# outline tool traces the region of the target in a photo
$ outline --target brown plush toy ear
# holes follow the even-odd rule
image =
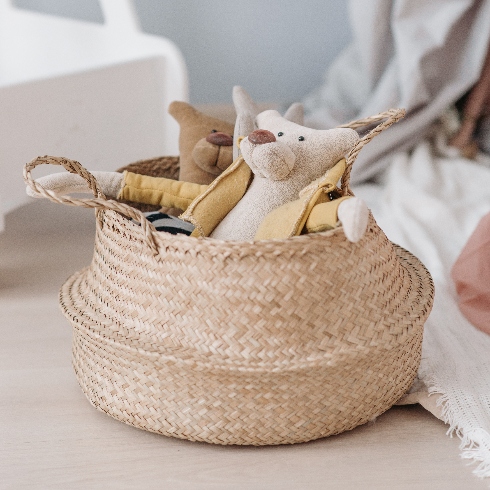
[[[216,144],[214,139],[208,136],[214,133],[223,133],[231,138],[234,130],[234,125],[225,121],[205,115],[187,103],[179,101],[173,101],[169,107],[169,112],[180,125],[179,147],[180,151],[180,169],[179,180],[201,184],[210,184],[218,174],[232,163],[231,146]],[[219,142],[219,138],[215,141]]]

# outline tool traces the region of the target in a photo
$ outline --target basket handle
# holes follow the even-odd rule
[[[400,108],[398,109],[391,109],[373,116],[353,121],[338,127],[343,128],[347,128],[356,129],[364,126],[368,126],[374,123],[379,123],[370,131],[360,139],[347,156],[346,160],[347,166],[341,181],[341,188],[344,195],[351,194],[350,185],[350,177],[353,164],[362,148],[376,136],[404,117],[406,113],[405,109]]]
[[[110,210],[115,211],[135,220],[140,224],[148,245],[155,255],[158,251],[154,236],[157,232],[155,228],[146,218],[142,212],[126,204],[106,198],[101,189],[94,176],[79,163],[79,162],[61,157],[45,156],[34,158],[31,162],[25,164],[23,171],[24,181],[39,197],[47,198],[51,201],[56,203],[87,208],[92,208],[98,210]],[[61,196],[50,190],[45,189],[37,182],[32,177],[31,173],[34,168],[40,165],[61,165],[69,172],[81,176],[87,183],[94,195],[94,198],[74,198],[70,196]]]

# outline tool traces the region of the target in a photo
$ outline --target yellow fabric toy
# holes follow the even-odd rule
[[[241,156],[220,176],[208,186],[135,174],[128,172],[124,173],[124,184],[118,198],[170,207],[174,206],[185,210],[183,218],[196,226],[193,236],[209,236],[219,223],[241,199],[245,193],[252,177],[252,172]],[[286,238],[298,235],[305,231],[309,232],[322,231],[334,228],[338,223],[337,211],[340,203],[350,196],[345,196],[330,200],[327,194],[337,190],[336,185],[345,170],[345,159],[342,159],[322,177],[308,186],[300,192],[299,199],[289,202],[270,212],[262,222],[255,236],[255,240],[278,238]]]

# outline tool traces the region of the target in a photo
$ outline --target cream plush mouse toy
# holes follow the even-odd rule
[[[259,114],[256,119],[258,128],[241,140],[240,149],[245,162],[251,169],[254,175],[249,187],[241,199],[212,232],[211,237],[230,240],[250,240],[254,238],[262,222],[268,214],[286,204],[297,200],[301,191],[310,184],[323,176],[340,162],[346,154],[357,143],[359,136],[354,130],[343,128],[328,130],[317,130],[304,127],[283,117],[276,111],[269,110]],[[367,222],[367,211],[359,198],[339,201],[339,217],[344,216],[343,224],[348,238],[357,241],[365,230],[358,230],[360,223],[363,228]],[[341,165],[341,171],[337,172],[337,181],[341,176],[345,167]],[[357,224],[348,219],[357,214]]]
[[[224,240],[247,240],[292,237],[305,231],[322,231],[333,228],[341,221],[346,237],[356,243],[363,235],[367,226],[369,211],[361,199],[345,195],[330,202],[329,198],[345,169],[344,157],[355,145],[359,139],[357,132],[346,127],[329,130],[316,130],[302,126],[303,113],[301,104],[293,104],[283,117],[276,111],[269,110],[258,114],[256,106],[242,87],[235,87],[233,95],[237,116],[235,127],[235,139],[239,144],[242,159],[238,159],[200,195],[192,203],[181,217],[197,226],[194,235],[208,236]],[[219,213],[209,216],[208,210],[215,208]]]
[[[360,199],[348,196],[330,201],[328,195],[335,187],[345,168],[344,156],[354,147],[359,138],[356,131],[346,128],[319,130],[307,128],[298,123],[302,118],[302,107],[294,104],[283,118],[277,111],[267,111],[257,114],[256,107],[243,89],[234,87],[234,100],[237,111],[235,135],[241,133],[240,144],[241,156],[208,186],[175,181],[168,179],[134,175],[129,172],[122,174],[111,172],[92,172],[107,197],[135,200],[135,194],[146,203],[185,209],[182,219],[195,224],[194,236],[208,236],[224,240],[249,240],[269,238],[286,238],[306,231],[322,231],[336,226],[340,220],[349,241],[358,241],[363,235],[367,225],[368,209]],[[41,185],[60,194],[72,192],[87,192],[85,181],[75,174],[55,174],[38,180]],[[308,225],[310,214],[316,216],[314,224]]]

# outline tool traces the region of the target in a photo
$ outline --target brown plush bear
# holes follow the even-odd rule
[[[234,125],[230,123],[206,115],[196,109],[186,102],[174,101],[169,105],[169,112],[180,125],[179,147],[180,155],[180,169],[179,180],[199,184],[209,184],[231,164],[233,159],[233,139]]]
[[[199,111],[189,104],[181,101],[173,101],[169,107],[169,112],[180,125],[179,149],[180,157],[161,157],[149,160],[139,161],[119,168],[118,172],[128,171],[137,174],[155,177],[168,177],[188,182],[205,185],[210,183],[233,162],[233,153],[236,149],[233,144],[233,124],[207,115]],[[159,211],[175,216],[181,215],[183,209],[164,207],[143,203],[139,203],[123,200],[143,211]],[[179,160],[180,173],[174,175],[172,169],[175,165],[175,160]]]

